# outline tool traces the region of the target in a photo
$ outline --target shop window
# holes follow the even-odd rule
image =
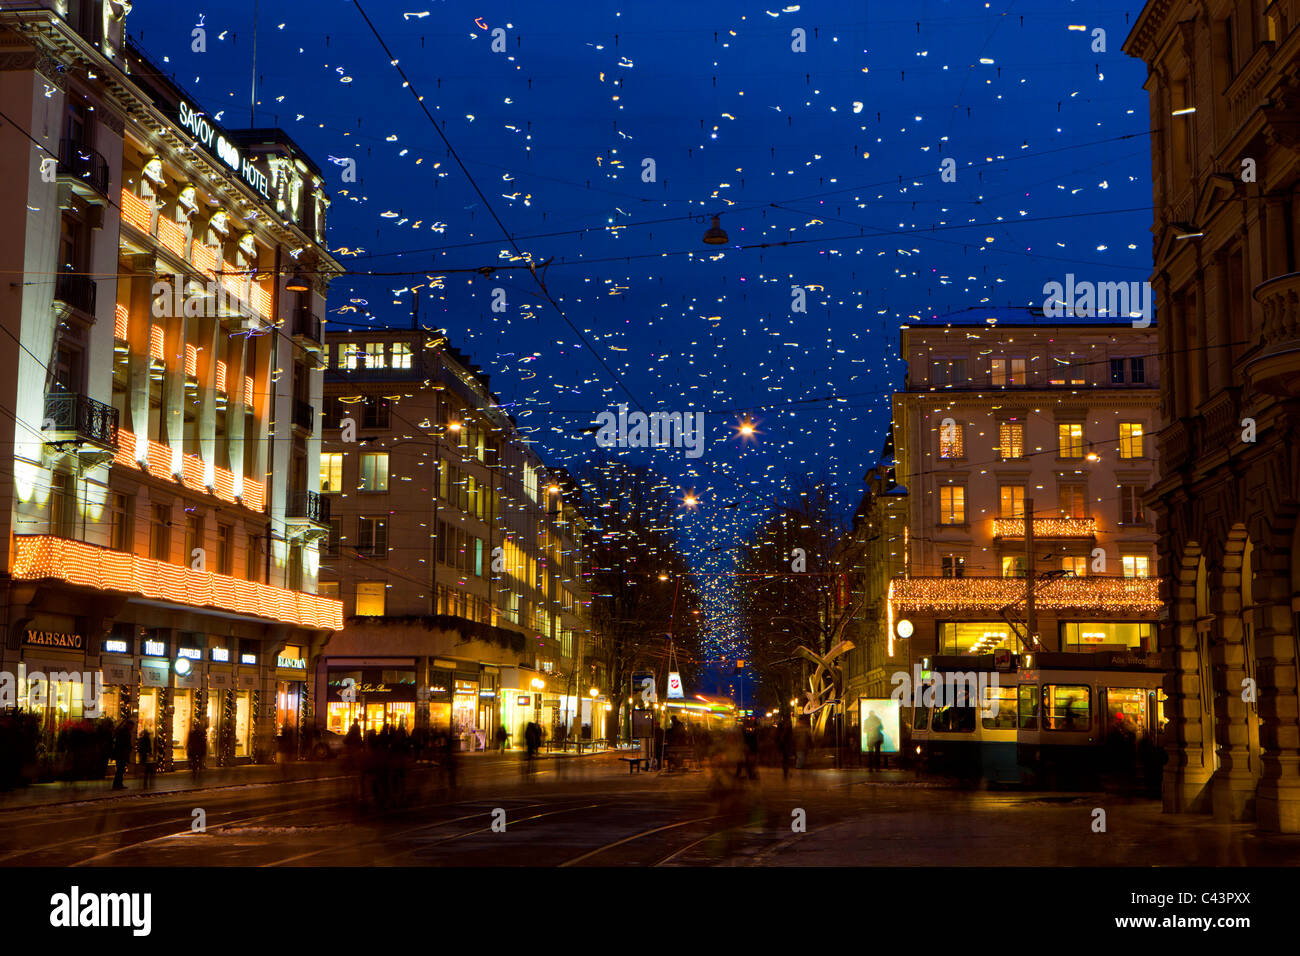
[[[1091,708],[1090,689],[1088,685],[1043,685],[1042,692],[1044,729],[1051,731],[1085,732],[1091,729]]]
[[[375,492],[386,492],[388,488],[388,471],[389,457],[388,453],[365,453],[360,456],[359,490]]]
[[[386,607],[386,583],[381,581],[363,581],[356,584],[356,602],[355,615],[360,616],[384,616]]]

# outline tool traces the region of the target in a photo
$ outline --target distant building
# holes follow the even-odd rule
[[[862,642],[848,661],[847,696],[891,696],[893,671],[911,673],[913,665],[931,656],[1106,652],[1159,665],[1155,628],[1160,603],[1154,573],[1156,536],[1142,498],[1154,480],[1158,389],[1154,331],[1120,323],[964,321],[905,326],[900,347],[908,368],[905,389],[894,394],[890,443],[897,466],[874,469],[852,533],[869,543],[860,574],[864,601],[857,632]],[[1105,706],[1138,711],[1138,724],[1153,730],[1162,721],[1158,704],[1141,695],[1123,702],[1114,693]],[[1026,600],[1032,575],[1035,608],[1032,618]]]
[[[1173,737],[1163,793],[1168,811],[1210,811],[1219,820],[1256,819],[1262,829],[1300,833],[1300,729],[1296,679],[1300,658],[1300,263],[1296,238],[1300,143],[1296,72],[1300,62],[1300,11],[1289,2],[1188,5],[1153,2],[1145,6],[1123,48],[1147,64],[1154,193],[1152,284],[1164,318],[1159,336],[1163,390],[1159,480],[1148,499],[1157,518],[1164,597],[1170,611],[1160,638],[1176,662],[1171,705]]]
[[[326,441],[320,469],[320,489],[329,499],[329,534],[321,569],[321,591],[342,599],[348,623],[319,662],[321,705],[329,729],[345,733],[355,719],[364,731],[389,725],[454,727],[467,746],[480,745],[503,723],[517,744],[527,723],[537,718],[553,736],[592,723],[590,687],[607,690],[591,668],[593,649],[583,547],[588,533],[577,487],[561,469],[547,469],[490,392],[488,377],[437,334],[418,330],[328,332],[324,421]]]
[[[316,538],[326,528],[300,506],[314,494],[319,440],[313,415],[298,412],[320,402],[319,325],[329,278],[343,271],[324,247],[327,198],[319,170],[281,131],[227,132],[124,38],[127,4],[87,0],[77,3],[0,2],[0,180],[0,265],[14,280],[0,292],[0,442],[11,451],[0,468],[0,515],[6,543],[0,587],[6,634],[0,670],[18,673],[20,706],[37,711],[51,747],[61,724],[94,710],[71,685],[56,681],[41,704],[31,673],[103,672],[102,713],[132,719],[155,735],[163,769],[183,758],[192,723],[205,723],[211,751],[221,763],[271,756],[273,735],[292,732],[311,718],[308,661],[343,620],[339,602],[316,595]]]

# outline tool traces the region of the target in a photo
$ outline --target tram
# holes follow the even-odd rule
[[[905,713],[905,747],[921,770],[971,780],[979,778],[995,784],[1091,790],[1111,777],[1146,780],[1151,787],[1152,762],[1158,760],[1165,723],[1164,667],[1160,656],[1100,651],[1092,654],[1048,653],[1018,655],[942,656],[925,659],[920,670],[924,686]],[[953,687],[976,690],[964,696],[952,694]],[[924,692],[933,684],[935,693],[930,697]]]

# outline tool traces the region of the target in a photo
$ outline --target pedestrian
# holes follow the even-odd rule
[[[207,747],[206,735],[200,722],[196,719],[192,724],[187,739],[187,756],[194,781],[197,782],[204,767]]]
[[[796,756],[796,769],[804,769],[807,759],[808,752],[811,744],[811,726],[810,717],[805,714],[800,716],[794,732],[794,737]]]
[[[111,788],[115,790],[125,789],[124,776],[126,766],[131,757],[133,737],[133,726],[128,718],[124,718],[119,722],[114,739],[113,754],[116,764],[114,780]]]
[[[458,737],[449,730],[443,737],[443,770],[449,789],[455,789],[457,785],[457,756]]]
[[[783,779],[788,779],[793,745],[793,728],[788,714],[783,714],[777,729],[777,744],[780,752],[783,775]]]
[[[137,758],[143,769],[142,789],[149,789],[153,784],[155,768],[153,739],[148,729],[144,729],[137,740]]]
[[[506,751],[509,735],[504,723],[497,728],[495,735],[495,740],[498,750],[503,753]]]
[[[527,771],[533,772],[541,742],[541,731],[539,725],[531,720],[527,725],[525,732]]]
[[[884,741],[883,723],[874,710],[869,710],[868,715],[863,724],[863,733],[868,750],[868,769],[873,772],[882,769],[881,753]]]

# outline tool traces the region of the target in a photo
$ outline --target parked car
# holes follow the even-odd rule
[[[345,740],[344,736],[329,730],[321,730],[313,744],[310,753],[313,760],[329,759],[341,756],[345,749]]]

